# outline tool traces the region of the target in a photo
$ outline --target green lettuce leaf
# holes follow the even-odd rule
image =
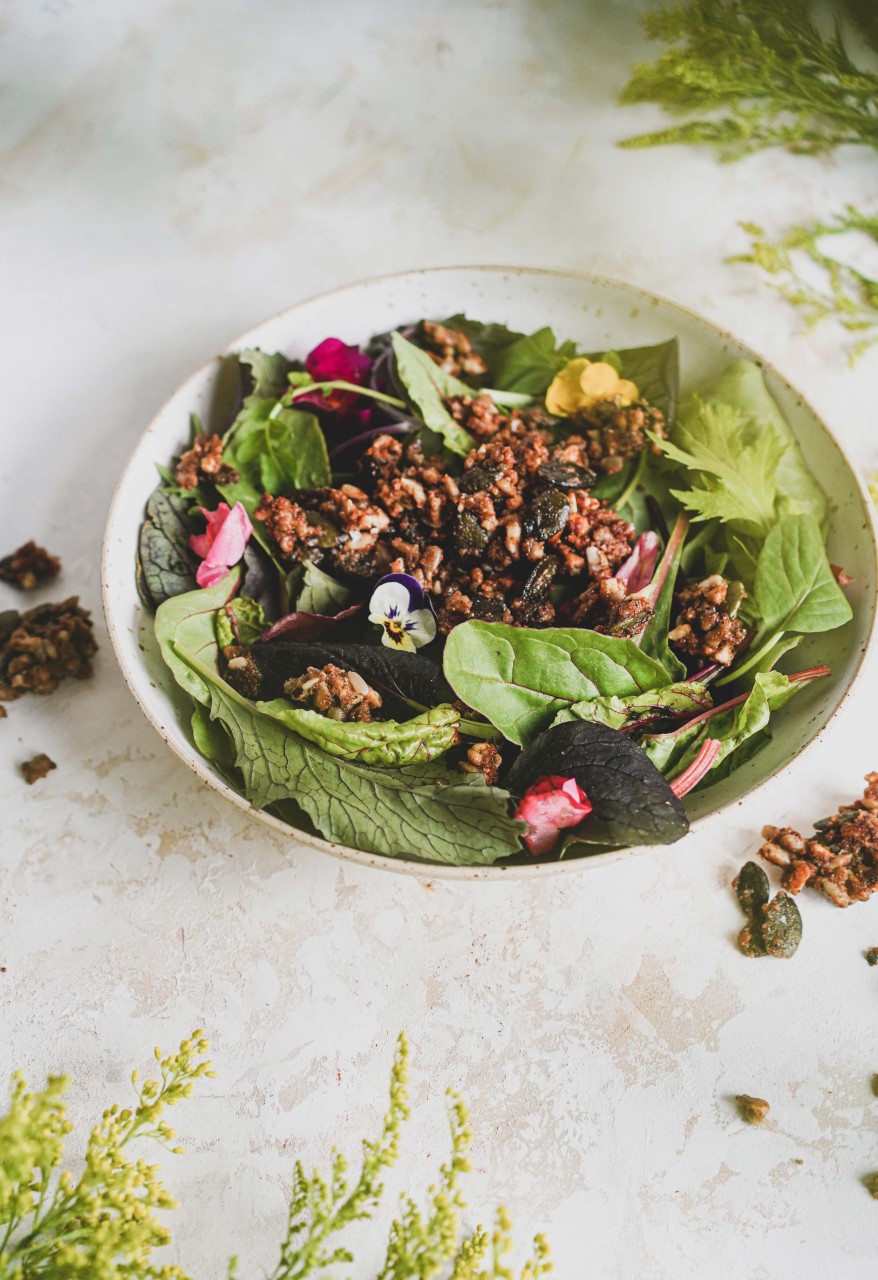
[[[239,584],[241,575],[240,567],[236,567],[220,582],[211,588],[199,589],[168,599],[160,606],[155,617],[155,632],[162,656],[178,683],[199,703],[206,705],[208,701],[206,683],[189,664],[179,660],[174,644],[177,638],[187,651],[216,674],[218,649],[216,633],[216,613],[233,598]]]
[[[486,786],[482,777],[449,772],[434,763],[387,770],[340,759],[309,743],[239,695],[202,662],[175,645],[176,661],[189,666],[192,675],[206,691],[211,719],[220,723],[228,734],[247,798],[257,808],[290,799],[303,809],[321,835],[331,840],[381,855],[411,855],[457,865],[487,865],[520,851],[521,825],[509,816],[509,793],[499,788]]]
[[[576,719],[603,724],[614,729],[632,728],[642,721],[671,716],[688,717],[699,715],[713,705],[707,686],[695,681],[684,681],[645,693],[623,697],[615,696],[593,698],[576,703],[558,713],[552,724],[564,723]]]
[[[435,707],[408,721],[340,722],[312,710],[293,706],[283,698],[255,704],[258,711],[278,721],[333,756],[366,764],[390,767],[427,762],[439,758],[459,740],[460,713],[448,704]]]
[[[332,475],[325,438],[316,416],[294,408],[284,408],[271,417],[277,401],[252,396],[247,399],[226,437],[223,460],[238,471],[241,478],[239,482],[221,486],[220,491],[230,506],[240,500],[251,515],[265,491],[275,496],[300,488],[320,488],[331,483]]]
[[[259,398],[265,398],[277,401],[289,388],[288,374],[302,365],[279,353],[267,353],[257,348],[244,348],[238,355],[239,363],[248,369],[252,383],[252,395]]]
[[[269,622],[260,604],[254,599],[244,596],[237,596],[218,610],[215,616],[215,629],[216,639],[220,649],[233,645],[249,646],[257,642],[269,626]]]
[[[673,426],[676,414],[679,388],[679,343],[676,337],[662,343],[633,348],[625,348],[602,353],[591,353],[587,358],[612,363],[622,377],[635,383],[642,398],[662,411],[669,429]]]
[[[296,601],[296,610],[310,613],[334,615],[346,606],[350,599],[351,593],[350,589],[320,569],[309,560],[304,560],[303,565],[302,583]]]
[[[634,695],[669,684],[665,669],[630,640],[613,638],[582,629],[530,629],[471,620],[453,629],[447,640],[444,655],[444,675],[458,697],[483,715],[511,741],[524,746],[550,725],[558,713],[576,703],[597,697]]]
[[[485,324],[457,314],[442,323],[466,333],[478,354],[486,361],[487,373],[474,381],[479,385],[522,394],[529,397],[543,397],[555,375],[576,353],[575,343],[568,341],[558,344],[553,330],[547,326],[529,334],[514,331],[501,324]]]
[[[444,399],[457,395],[473,396],[473,389],[446,373],[424,352],[397,332],[393,332],[392,339],[397,373],[411,403],[428,429],[439,436],[447,449],[460,456],[467,456],[476,442],[455,420],[446,408]]]

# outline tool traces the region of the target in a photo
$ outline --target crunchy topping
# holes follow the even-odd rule
[[[382,706],[382,697],[356,672],[346,671],[331,663],[320,669],[309,666],[304,675],[287,680],[284,684],[284,691],[291,700],[306,704],[312,709],[336,720],[366,722],[382,718],[372,714]]]
[[[735,1101],[742,1119],[751,1124],[761,1124],[766,1118],[771,1110],[770,1105],[766,1100],[745,1094],[735,1096]]]
[[[482,741],[470,746],[467,752],[466,760],[460,762],[458,766],[459,771],[466,773],[481,773],[487,785],[492,786],[496,783],[502,763],[501,753],[493,743],[486,741]]]
[[[486,373],[486,365],[482,357],[475,352],[468,337],[463,331],[449,328],[437,322],[426,320],[419,325],[417,336],[418,343],[444,372],[456,377],[477,376]]]
[[[770,888],[768,878],[758,864],[748,861],[731,883],[748,922],[738,935],[738,948],[748,957],[772,956],[776,958],[792,958],[802,938],[802,921],[796,904],[786,893],[780,892],[769,902]]]
[[[209,435],[202,433],[196,437],[191,447],[181,454],[175,472],[175,478],[180,487],[187,490],[195,487],[200,482],[215,484],[229,484],[237,482],[240,478],[239,473],[232,467],[222,461],[223,442],[219,435]]]
[[[20,765],[20,771],[28,785],[32,785],[46,776],[49,772],[58,767],[46,753],[39,753]]]
[[[31,590],[37,587],[40,583],[52,580],[59,574],[61,567],[61,560],[31,540],[0,560],[0,580],[23,590]]]
[[[257,700],[261,695],[262,674],[252,657],[248,647],[240,645],[229,645],[222,650],[226,680],[240,695],[252,700]]]
[[[632,638],[638,635],[645,629],[654,610],[643,594],[635,593],[628,596],[625,584],[619,578],[607,577],[589,585],[580,595],[573,598],[565,607],[565,619],[578,626],[585,626],[597,632],[625,638]]]
[[[677,595],[680,611],[675,627],[669,632],[668,641],[680,654],[729,667],[746,642],[748,634],[743,624],[730,613],[728,603],[730,583],[719,574],[713,574],[694,586],[684,588]]]
[[[451,397],[448,402],[448,407],[453,417],[479,440],[488,440],[509,423],[507,418],[489,395],[482,394],[475,397],[463,396]]]
[[[77,596],[56,604],[44,604],[22,614],[3,615],[3,625],[0,629],[0,701],[12,701],[29,691],[43,695],[52,693],[66,676],[82,680],[92,675],[91,658],[98,648],[93,636],[90,612],[79,607]]]
[[[640,454],[648,447],[652,453],[661,453],[660,447],[649,439],[648,432],[662,439],[666,435],[664,415],[660,410],[641,400],[625,406],[618,395],[597,402],[575,414],[571,421],[578,434],[571,436],[564,444],[563,458],[578,465],[589,467],[603,474],[610,475],[618,473],[629,459]]]
[[[759,856],[784,869],[782,884],[791,894],[797,894],[806,883],[821,891],[837,906],[846,907],[855,901],[867,900],[878,888],[878,772],[866,775],[867,785],[862,799],[841,807],[837,813],[815,824],[815,837],[806,838],[792,828],[763,827],[762,834],[766,842],[759,850]]]
[[[873,947],[866,950],[864,954],[868,964],[874,966],[878,965],[878,947]]]

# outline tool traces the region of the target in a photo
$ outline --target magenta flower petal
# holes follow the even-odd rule
[[[221,581],[231,567],[240,561],[253,530],[251,521],[243,505],[239,502],[230,510],[226,503],[220,503],[214,512],[201,508],[208,525],[204,534],[191,536],[189,541],[192,549],[202,560],[195,577],[200,587],[212,586]]]
[[[312,350],[306,357],[305,364],[307,372],[318,382],[342,380],[361,385],[367,380],[372,367],[372,360],[353,345],[347,345],[337,338],[327,338]],[[296,398],[296,404],[307,402],[325,410],[337,412],[347,412],[356,406],[358,397],[354,392],[336,390],[324,395],[317,393],[301,395]]]
[[[591,806],[585,794],[574,779],[555,776],[547,776],[540,779],[526,791],[516,811],[515,817],[527,823],[529,828],[523,839],[530,853],[536,855],[547,853],[553,848],[557,840],[560,830],[578,825],[591,811]]]

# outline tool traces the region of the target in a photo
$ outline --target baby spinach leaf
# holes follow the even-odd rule
[[[813,517],[788,515],[769,532],[757,562],[755,596],[765,630],[770,632],[791,631],[799,634],[819,632],[836,628],[851,619],[852,611],[830,567],[820,529]]]
[[[463,865],[485,865],[520,851],[521,824],[510,817],[508,792],[484,784],[482,777],[448,772],[435,763],[386,770],[334,757],[258,710],[197,659],[177,647],[177,664],[189,664],[191,677],[206,691],[209,713],[228,733],[246,796],[256,808],[291,799],[302,808],[321,835],[344,844],[383,855],[414,855],[426,860]],[[172,668],[178,679],[179,665]]]
[[[524,394],[530,398],[544,395],[556,373],[576,355],[576,344],[570,340],[558,345],[553,330],[547,326],[529,334],[514,331],[501,324],[484,324],[457,314],[442,323],[466,333],[478,354],[485,360],[488,372],[476,381],[481,385]]]
[[[254,645],[250,653],[263,677],[263,693],[267,699],[282,697],[284,681],[303,674],[310,665],[320,668],[330,663],[359,674],[385,698],[385,712],[389,703],[422,709],[447,701],[445,684],[439,667],[429,659],[418,654],[393,650],[385,646],[348,643],[311,642],[280,637]]]
[[[293,408],[285,408],[275,413],[276,401],[252,396],[246,400],[227,437],[222,459],[239,472],[241,479],[235,484],[221,486],[222,495],[231,506],[238,500],[242,501],[250,514],[265,491],[275,496],[301,488],[319,488],[331,483],[331,471],[325,438],[315,415]]]
[[[249,646],[257,642],[268,626],[268,621],[260,604],[251,598],[244,596],[237,596],[217,610],[215,617],[215,632],[217,643],[220,649],[235,645]]]
[[[426,353],[394,331],[392,338],[397,374],[410,401],[429,430],[439,436],[447,449],[461,456],[466,456],[475,445],[474,438],[457,423],[446,408],[444,400],[453,395],[473,395],[472,389],[439,368]]]
[[[578,719],[603,724],[616,730],[635,728],[642,722],[665,717],[689,717],[700,714],[712,706],[712,699],[706,686],[696,681],[684,681],[645,693],[623,697],[616,696],[602,697],[581,701],[558,713],[553,724],[563,723]]]
[[[574,840],[609,845],[668,844],[680,839],[688,830],[689,824],[682,803],[643,751],[629,737],[602,724],[573,722],[555,726],[543,733],[515,760],[507,779],[508,788],[518,797],[544,775],[576,779],[592,806],[592,813],[574,830]]]
[[[530,629],[471,620],[453,629],[447,640],[444,655],[444,674],[457,696],[482,714],[510,740],[525,746],[565,708],[593,697],[631,695],[662,687],[669,682],[665,669],[630,640],[613,638],[582,629]]]
[[[302,583],[296,602],[297,611],[326,615],[336,614],[347,605],[351,594],[350,589],[320,569],[309,560],[304,560]]]
[[[587,358],[613,363],[621,377],[635,383],[642,398],[662,411],[669,429],[675,421],[679,388],[679,343],[676,337],[662,343],[601,353],[593,353]]]
[[[234,768],[235,759],[232,741],[228,733],[220,721],[213,720],[204,706],[196,702],[193,708],[191,723],[192,735],[195,747],[204,758],[218,765],[222,770]]]
[[[286,699],[255,703],[258,710],[283,724],[333,756],[366,764],[390,767],[427,762],[438,758],[459,741],[460,713],[448,704],[435,707],[408,721],[400,722],[392,720],[361,723],[355,721],[339,722],[310,709],[292,706]]]
[[[162,656],[178,683],[200,703],[207,704],[207,692],[205,683],[188,664],[181,662],[175,651],[174,642],[178,637],[183,647],[201,663],[211,670],[216,670],[218,648],[216,634],[216,614],[234,595],[240,582],[240,568],[235,567],[221,582],[210,588],[198,589],[169,599],[160,606],[155,616],[155,632]]]
[[[252,385],[251,395],[276,401],[289,389],[288,374],[302,365],[279,353],[270,354],[257,348],[246,348],[240,351],[238,358],[240,363],[248,371]]]
[[[154,610],[168,599],[195,588],[198,559],[189,546],[190,529],[187,516],[190,505],[159,485],[153,492],[147,502],[144,522],[139,533],[137,556],[137,584],[142,599],[147,606]]]

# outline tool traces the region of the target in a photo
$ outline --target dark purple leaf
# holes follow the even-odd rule
[[[365,606],[361,603],[347,607],[334,615],[302,611],[291,612],[277,621],[261,636],[261,642],[267,643],[282,638],[300,641],[315,641],[336,629],[339,625],[362,611]]]

